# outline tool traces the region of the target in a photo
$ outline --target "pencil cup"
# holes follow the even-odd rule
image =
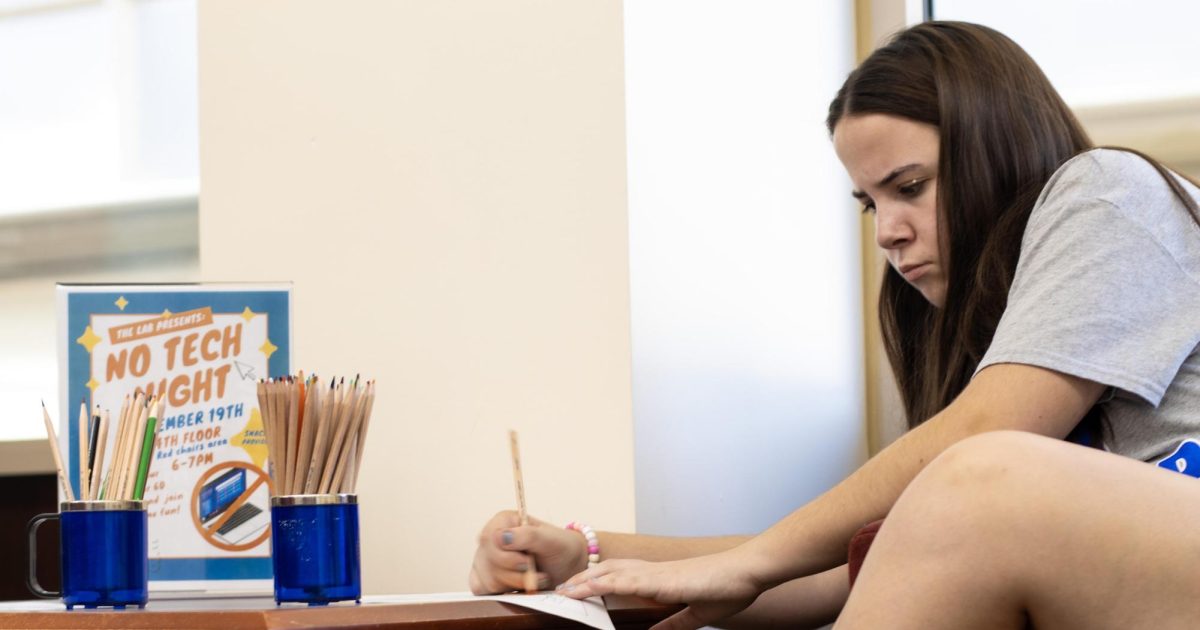
[[[313,606],[325,605],[331,602],[361,599],[359,528],[357,497],[352,494],[330,494],[326,495],[290,495],[273,497],[271,501],[272,527],[271,538],[276,603],[301,602]]]
[[[62,598],[68,610],[80,605],[86,608],[109,606],[119,609],[132,605],[143,608],[148,600],[148,559],[147,514],[142,501],[121,500],[117,501],[76,501],[60,503],[60,513],[39,514],[30,521],[27,528],[30,560],[27,582],[31,591],[41,597]],[[48,591],[39,586],[36,575],[37,529],[45,522],[53,519],[60,520],[61,593]]]

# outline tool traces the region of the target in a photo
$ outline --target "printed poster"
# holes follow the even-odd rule
[[[110,411],[111,422],[106,452],[114,453],[117,424],[124,398],[139,390],[165,400],[144,494],[149,520],[149,576],[151,591],[269,592],[271,588],[270,526],[267,449],[256,394],[257,380],[290,374],[291,322],[291,285],[190,284],[182,285],[58,285],[60,365],[60,448],[77,497],[80,445],[78,417],[81,400]]]

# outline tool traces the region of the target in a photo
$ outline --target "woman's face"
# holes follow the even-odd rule
[[[856,188],[852,193],[874,217],[877,244],[885,251],[890,264],[911,285],[936,307],[944,306],[947,283],[946,270],[940,262],[936,205],[936,181],[938,170],[939,139],[937,127],[885,114],[845,116],[836,126],[833,136],[834,148]]]

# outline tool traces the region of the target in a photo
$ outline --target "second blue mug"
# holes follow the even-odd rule
[[[290,495],[273,497],[271,501],[272,529],[271,538],[276,603],[298,602],[316,606],[344,600],[361,601],[359,530],[357,496],[350,494],[328,494],[324,495]]]

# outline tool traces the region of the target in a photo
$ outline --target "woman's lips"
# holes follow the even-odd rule
[[[904,278],[910,283],[914,283],[920,279],[930,268],[930,263],[923,263],[916,265],[902,267],[900,271]]]

